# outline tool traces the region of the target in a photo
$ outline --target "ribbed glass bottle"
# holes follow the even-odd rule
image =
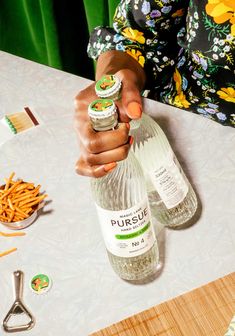
[[[117,166],[114,170],[103,177],[91,179],[91,188],[93,197],[95,201],[108,256],[111,264],[115,272],[122,278],[126,280],[142,280],[156,273],[159,256],[157,243],[151,219],[145,182],[143,172],[134,154],[130,151],[128,156],[125,160],[118,162]],[[102,130],[101,119],[99,119],[98,128],[92,112],[91,115],[93,128],[97,131]],[[111,116],[110,117],[110,130],[114,127]]]
[[[132,149],[141,165],[144,172],[147,185],[148,195],[152,213],[160,222],[169,227],[177,227],[185,224],[192,218],[196,211],[197,207],[197,197],[192,187],[184,173],[170,145],[166,136],[158,124],[149,116],[143,113],[142,117],[140,121],[132,121],[131,132],[134,138]]]

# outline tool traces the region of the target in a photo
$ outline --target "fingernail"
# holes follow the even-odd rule
[[[103,165],[103,168],[105,172],[108,172],[113,169],[117,166],[117,163],[115,162],[111,162],[113,163],[110,163]]]
[[[129,144],[132,145],[134,140],[133,136],[129,136]]]
[[[137,119],[141,117],[142,111],[142,107],[139,103],[135,102],[130,102],[127,107],[128,114],[130,118],[135,119]]]
[[[130,128],[130,124],[128,123],[126,123],[126,126],[129,131]]]

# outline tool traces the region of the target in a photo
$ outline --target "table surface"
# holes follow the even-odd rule
[[[163,128],[174,150],[197,193],[201,203],[201,213],[196,223],[188,229],[180,230],[159,229],[158,238],[162,265],[157,278],[146,285],[133,285],[120,279],[112,270],[109,264],[102,238],[93,200],[90,192],[89,179],[76,175],[74,168],[79,152],[75,131],[73,130],[74,98],[78,91],[86,87],[91,81],[25,60],[0,51],[0,117],[6,114],[20,111],[27,105],[40,116],[41,122],[40,126],[16,136],[0,147],[0,177],[1,181],[13,171],[21,178],[41,184],[51,200],[35,223],[25,230],[26,237],[1,238],[0,251],[17,246],[17,251],[0,259],[0,281],[2,293],[0,303],[0,321],[2,321],[13,302],[12,273],[19,268],[25,273],[24,294],[24,302],[36,318],[36,326],[31,330],[21,335],[55,335],[84,336],[136,313],[221,277],[235,270],[235,231],[234,227],[235,207],[235,130],[194,114],[145,99],[145,111],[154,117]],[[31,292],[28,284],[31,277],[38,273],[45,273],[51,276],[53,283],[51,290],[44,295],[38,296]]]

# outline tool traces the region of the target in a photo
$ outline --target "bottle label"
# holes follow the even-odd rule
[[[106,247],[108,251],[117,256],[124,257],[135,257],[148,251],[153,245],[156,239],[153,227],[151,221],[149,205],[147,199],[139,204],[131,208],[119,211],[112,211],[103,209],[96,204],[97,210]]]
[[[157,191],[165,205],[169,209],[173,208],[183,201],[187,194],[189,188],[186,182],[182,173],[181,168],[176,158],[172,152],[165,162],[159,167],[150,173],[150,177]]]

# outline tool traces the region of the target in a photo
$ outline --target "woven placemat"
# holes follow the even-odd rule
[[[224,336],[232,319],[235,314],[235,272],[216,280],[206,285],[165,302],[133,316],[94,333],[89,336],[181,336]]]

